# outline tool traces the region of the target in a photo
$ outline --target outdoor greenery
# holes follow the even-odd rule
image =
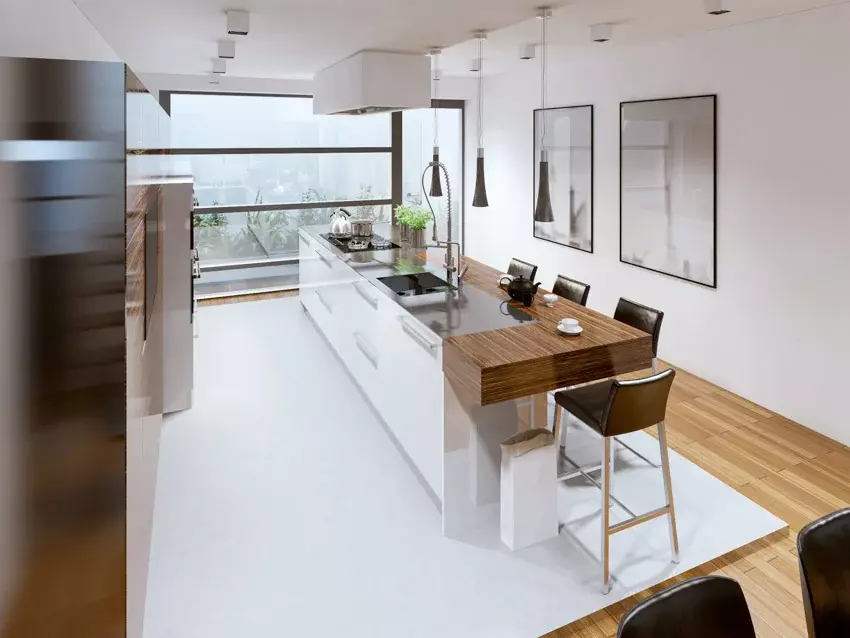
[[[410,203],[406,203],[396,207],[395,212],[397,222],[414,230],[424,230],[432,220],[431,212],[418,205]]]

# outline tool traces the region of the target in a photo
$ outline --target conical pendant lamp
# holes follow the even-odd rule
[[[429,194],[432,197],[442,197],[443,193],[440,180],[440,171],[438,165],[440,161],[439,152],[438,119],[438,110],[435,103],[434,110],[434,141],[432,159],[432,167],[431,184]],[[432,48],[430,52],[432,59],[432,69],[433,99],[438,101],[439,85],[439,57],[441,53],[441,48]]]
[[[541,111],[542,130],[540,158],[538,172],[538,187],[537,200],[534,215],[534,221],[538,223],[549,223],[554,222],[550,191],[548,153],[545,143],[546,142],[545,111]],[[547,57],[546,25],[553,12],[547,7],[543,7],[539,9],[538,17],[541,21],[541,108],[546,109],[546,85]]]
[[[478,41],[478,58],[477,62],[478,78],[478,142],[476,176],[474,194],[472,206],[477,207],[489,207],[486,190],[484,166],[483,126],[483,43],[487,36],[484,32],[476,32],[475,37]]]

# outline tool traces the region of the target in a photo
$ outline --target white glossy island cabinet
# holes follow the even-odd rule
[[[440,505],[443,498],[443,404],[442,340],[353,268],[345,259],[304,229],[299,232],[300,299],[304,308],[380,416],[402,450]]]

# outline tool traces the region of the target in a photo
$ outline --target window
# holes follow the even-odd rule
[[[434,131],[434,109],[362,116],[317,116],[312,113],[312,98],[305,96],[251,95],[163,91],[162,104],[171,115],[172,157],[178,173],[194,175],[195,183],[194,241],[201,261],[202,278],[195,283],[198,297],[298,287],[298,231],[301,226],[325,224],[334,208],[345,206],[358,218],[367,218],[377,222],[392,222],[392,206],[408,200],[426,205],[421,188],[421,173],[431,159]],[[442,159],[451,174],[454,208],[453,239],[459,240],[462,227],[462,102],[441,102],[437,111]],[[431,201],[438,218],[440,239],[445,239],[445,197]]]

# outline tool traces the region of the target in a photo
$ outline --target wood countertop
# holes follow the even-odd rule
[[[653,356],[651,336],[600,313],[560,298],[552,308],[546,306],[542,296],[548,292],[541,287],[531,307],[523,309],[536,318],[538,323],[485,332],[450,337],[444,341],[443,366],[445,375],[466,400],[476,405],[488,405],[639,370],[650,368]],[[463,282],[498,297],[508,299],[508,294],[498,286],[499,271],[467,257],[462,257],[462,263],[469,266]],[[564,336],[556,330],[557,322],[565,317],[577,318],[584,330],[580,336]],[[518,307],[523,306],[516,302],[510,302]]]

